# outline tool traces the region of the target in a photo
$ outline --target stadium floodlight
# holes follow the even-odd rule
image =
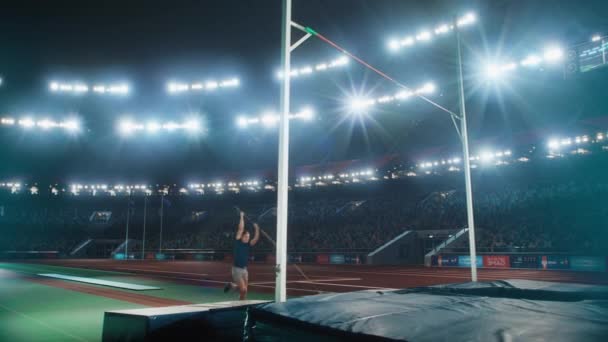
[[[431,32],[427,31],[423,31],[416,35],[416,40],[421,41],[429,41],[432,37],[432,36]]]
[[[459,27],[469,25],[475,23],[477,19],[475,13],[470,12],[461,18],[457,20],[457,24]]]
[[[551,46],[546,49],[544,53],[544,58],[547,62],[551,63],[558,62],[562,60],[564,54],[562,49],[559,47],[555,46]]]
[[[401,101],[406,100],[414,95],[430,95],[434,93],[437,88],[433,82],[428,82],[414,91],[407,90],[403,90],[391,95],[384,95],[377,98],[368,98],[354,97],[349,99],[348,104],[349,112],[352,113],[357,114],[367,110],[377,104],[387,104],[398,100]]]
[[[435,34],[437,35],[445,33],[448,33],[450,31],[450,27],[447,25],[443,24],[435,29]]]
[[[146,130],[150,133],[155,133],[159,131],[162,127],[161,124],[155,121],[151,121],[146,124]]]
[[[122,95],[128,94],[130,90],[128,85],[124,84],[120,84],[116,85],[112,85],[108,87],[106,87],[106,91],[111,94],[115,94]]]
[[[167,84],[167,89],[169,93],[175,93],[188,91],[189,87],[188,84],[182,83],[171,82]]]
[[[64,121],[56,121],[46,118],[37,121],[29,117],[27,117],[17,120],[13,118],[8,117],[6,118],[0,118],[0,125],[12,126],[17,125],[22,127],[26,129],[39,128],[43,130],[48,130],[58,128],[62,128],[68,131],[74,132],[79,130],[80,126],[79,122],[75,119],[71,119]]]
[[[28,128],[34,127],[36,125],[35,121],[30,118],[23,118],[18,121],[18,124],[23,127]]]
[[[261,121],[265,127],[272,127],[276,125],[277,124],[279,120],[279,116],[277,114],[270,112],[268,112],[261,117]]]
[[[314,111],[312,108],[308,107],[304,107],[300,112],[293,114],[292,114],[288,117],[291,119],[301,119],[305,121],[309,121],[313,119],[314,117]]]
[[[597,42],[601,40],[603,38],[599,35],[594,35],[593,37],[592,35],[591,41],[593,42]]]
[[[543,54],[542,57],[536,54],[530,54],[518,63],[512,62],[501,64],[489,63],[485,65],[484,76],[486,79],[493,80],[498,80],[509,72],[515,71],[518,67],[520,65],[524,67],[535,67],[543,63],[550,64],[554,64],[562,60],[564,53],[562,49],[556,46],[553,46],[546,49]]]
[[[78,121],[74,119],[70,119],[62,123],[62,127],[63,127],[67,130],[72,132],[80,130],[80,125]]]
[[[144,129],[144,125],[138,124],[129,119],[124,119],[122,120],[121,120],[118,127],[119,131],[121,134],[126,136],[131,134],[136,131]]]
[[[414,45],[416,41],[423,42],[427,42],[431,40],[434,36],[444,35],[454,30],[454,25],[441,24],[432,31],[426,30],[420,32],[414,36],[406,36],[400,39],[393,38],[388,41],[387,45],[390,51],[397,51],[404,47],[408,47]],[[457,20],[458,27],[467,26],[472,24],[476,22],[477,18],[474,13],[468,13]]]
[[[218,88],[219,86],[218,82],[214,81],[207,81],[205,85],[205,89],[210,90],[214,90]]]
[[[290,74],[291,78],[296,78],[302,76],[307,76],[317,72],[321,72],[337,68],[343,67],[349,64],[350,60],[347,56],[342,56],[331,61],[318,63],[313,66],[309,65],[298,68],[294,68],[290,70]],[[277,78],[282,79],[283,74],[280,70],[277,74]]]
[[[543,60],[542,58],[536,55],[530,55],[523,59],[520,64],[523,66],[536,66],[540,64]]]
[[[16,121],[12,118],[1,118],[0,120],[0,124],[5,125],[14,125]]]
[[[246,117],[242,116],[241,116],[237,118],[237,125],[242,128],[244,128],[248,125],[248,121]]]
[[[202,90],[213,91],[219,88],[234,88],[240,86],[240,80],[235,77],[232,78],[226,79],[221,81],[209,80],[205,82],[194,82],[190,84],[181,82],[172,82],[167,83],[167,91],[172,94],[181,93],[192,91],[204,91]]]
[[[485,68],[485,72],[484,74],[485,78],[493,80],[497,80],[504,76],[506,73],[517,69],[517,64],[513,62],[500,65],[496,64],[487,64]]]
[[[436,88],[434,84],[429,82],[427,83],[426,83],[420,88],[416,90],[416,93],[419,94],[433,94]]]
[[[144,124],[136,122],[130,119],[124,119],[120,120],[117,127],[120,134],[124,136],[128,136],[139,131],[145,131],[151,134],[155,134],[161,131],[173,132],[179,130],[191,133],[201,132],[201,124],[199,120],[195,118],[191,118],[180,123],[173,121],[169,121],[162,123],[155,120],[151,120]]]
[[[89,92],[91,88],[87,84],[80,82],[68,83],[56,81],[49,82],[49,91],[56,93],[62,93],[83,94]],[[92,87],[92,92],[99,94],[104,94],[106,93],[120,95],[124,95],[129,93],[129,85],[122,83],[118,83],[109,85],[97,84]]]
[[[241,115],[236,118],[236,125],[240,128],[245,128],[251,125],[262,124],[267,127],[274,127],[279,123],[280,117],[278,114],[272,111],[267,111],[259,116],[255,117],[248,117],[244,115]],[[309,106],[305,106],[300,111],[288,115],[288,119],[299,119],[303,121],[311,121],[315,116],[315,111]]]
[[[201,125],[199,120],[195,119],[190,119],[186,121],[180,126],[186,131],[192,133],[199,132],[201,129]]]
[[[232,79],[221,81],[219,85],[222,88],[232,87],[236,87],[240,85],[240,80],[237,78],[232,78]]]

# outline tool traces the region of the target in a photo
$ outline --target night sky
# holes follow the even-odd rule
[[[0,91],[0,114],[18,117],[30,113],[59,119],[73,112],[79,117],[85,130],[79,136],[70,136],[62,132],[24,131],[17,127],[0,127],[0,179],[20,179],[24,181],[160,181],[183,182],[226,174],[257,175],[276,170],[278,130],[255,127],[239,131],[234,122],[239,114],[257,115],[267,109],[279,109],[279,83],[275,76],[280,64],[280,34],[281,0],[239,1],[5,1],[0,7],[0,73],[4,79]],[[393,54],[385,46],[390,37],[399,37],[435,27],[469,11],[477,13],[478,23],[463,30],[467,104],[472,140],[500,148],[517,148],[520,136],[536,136],[542,140],[549,134],[589,134],[606,127],[594,125],[608,114],[608,68],[566,78],[560,67],[537,70],[519,70],[505,82],[489,84],[477,77],[485,60],[495,57],[520,59],[531,53],[541,53],[547,43],[557,42],[565,48],[589,40],[593,34],[608,34],[608,1],[390,1],[294,0],[293,20],[314,29],[412,88],[432,80],[439,88],[433,99],[456,112],[457,98],[455,43],[452,34]],[[400,154],[404,160],[415,162],[427,151],[459,152],[459,142],[448,115],[415,98],[397,105],[381,105],[363,118],[347,116],[346,100],[353,95],[381,96],[399,89],[352,61],[347,68],[292,81],[293,110],[310,103],[316,110],[315,122],[292,122],[291,162],[293,166],[372,158],[388,154]],[[188,113],[197,113],[204,119],[205,133],[196,139],[178,134],[122,138],[115,131],[116,122],[127,112],[137,119],[178,120]],[[48,92],[49,80],[96,82],[128,81],[132,91],[128,97],[59,95]],[[173,78],[188,81],[239,76],[241,87],[209,94],[168,95],[165,83]],[[295,67],[338,58],[340,52],[319,40],[311,39],[291,55]]]

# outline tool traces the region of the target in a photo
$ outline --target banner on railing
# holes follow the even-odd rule
[[[345,255],[345,263],[348,264],[361,264],[361,258],[358,256],[360,255]]]
[[[510,258],[510,264],[512,268],[539,268],[540,261],[540,257],[537,255],[511,255]]]
[[[288,257],[288,262],[291,263],[302,263],[302,255],[298,254],[289,254]]]
[[[325,254],[318,254],[316,257],[316,262],[319,264],[329,264],[330,260],[329,259],[329,255]]]
[[[458,256],[454,255],[439,255],[438,260],[438,265],[441,266],[458,266]]]
[[[542,256],[541,263],[543,269],[568,269],[570,268],[570,264],[569,257],[564,255],[549,255],[547,256]]]
[[[572,270],[601,272],[606,271],[606,259],[602,257],[597,257],[575,256],[571,256],[570,259],[570,267]]]
[[[470,267],[471,265],[471,259],[469,255],[459,255],[458,258],[458,266],[461,267]],[[476,255],[476,266],[479,268],[483,267],[483,260],[482,256],[478,255],[477,257]]]
[[[331,254],[330,257],[330,263],[333,264],[345,264],[345,256],[341,254]]]
[[[484,255],[483,258],[483,267],[494,268],[510,268],[510,260],[509,256],[505,255]]]

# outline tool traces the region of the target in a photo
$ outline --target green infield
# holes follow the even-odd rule
[[[101,339],[104,311],[160,306],[164,303],[207,303],[234,300],[239,296],[233,293],[224,294],[221,288],[174,283],[168,280],[146,278],[127,273],[114,272],[37,264],[7,263],[0,263],[0,341],[97,341]],[[37,273],[57,273],[70,276],[94,278],[99,280],[131,283],[162,288],[161,290],[147,291],[143,292],[90,284],[84,284],[58,279],[44,279],[50,282],[41,281]],[[272,294],[252,293],[248,294],[250,299],[273,299]]]

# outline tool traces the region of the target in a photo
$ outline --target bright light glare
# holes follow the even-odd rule
[[[128,135],[132,134],[135,130],[143,129],[143,125],[138,125],[132,121],[128,119],[123,119],[119,124],[119,132],[123,135]]]
[[[268,127],[271,127],[277,124],[279,120],[280,119],[278,115],[271,113],[267,113],[262,116],[261,120],[264,125]]]
[[[182,83],[170,82],[167,86],[168,91],[171,93],[175,93],[187,91],[189,87],[187,84]]]
[[[19,125],[24,127],[26,128],[30,128],[35,126],[35,122],[31,119],[29,118],[25,118],[18,121],[18,123]]]
[[[544,59],[549,62],[556,62],[561,60],[563,56],[563,51],[561,48],[557,47],[550,47],[545,50],[544,55]]]
[[[241,81],[237,78],[233,78],[231,79],[222,81],[221,83],[220,81],[220,87],[224,88],[227,87],[235,87],[239,86],[240,82]]]
[[[310,75],[316,72],[324,71],[348,65],[350,61],[347,56],[340,56],[340,57],[331,61],[316,64],[314,68],[311,66],[304,66],[300,68],[294,68],[290,70],[290,74],[291,78],[296,78],[301,76]],[[277,71],[277,79],[282,79],[283,75],[282,71]]]
[[[11,118],[2,118],[0,121],[1,124],[6,125],[14,125],[15,123],[15,119]]]
[[[592,42],[596,42],[601,40],[601,36],[599,35],[594,35],[591,39]]]
[[[559,148],[560,144],[559,140],[553,139],[548,142],[548,147],[552,149],[556,149]]]
[[[51,92],[58,92],[80,94],[87,93],[91,88],[87,84],[83,83],[63,83],[56,81],[54,81],[49,83],[49,88]],[[124,95],[129,93],[129,86],[125,84],[115,84],[109,85],[97,84],[92,87],[92,92],[99,94],[103,94],[107,93],[119,95]]]
[[[197,132],[201,130],[201,126],[199,121],[195,119],[192,119],[188,120],[182,124],[183,129],[190,132]]]
[[[237,118],[237,125],[242,128],[243,128],[247,127],[248,123],[248,121],[246,117],[241,116]]]
[[[485,68],[485,72],[484,74],[485,78],[493,80],[496,80],[504,76],[507,71],[512,71],[516,69],[517,69],[517,64],[512,62],[505,64],[501,65],[493,64],[487,64]]]
[[[493,153],[486,151],[485,151],[480,154],[481,161],[482,160],[484,162],[488,162],[492,160],[495,156]]]
[[[161,124],[155,121],[149,121],[146,126],[146,130],[151,133],[155,133],[159,131],[162,127]]]
[[[540,57],[536,55],[530,55],[525,58],[525,59],[521,61],[521,65],[524,66],[535,66],[541,63],[543,59]]]
[[[491,79],[495,79],[502,75],[502,72],[498,66],[494,64],[487,64],[485,68],[485,74],[487,78]]]
[[[427,83],[422,86],[424,87],[419,88],[416,92],[416,93],[421,94],[433,94],[436,88],[434,84],[432,83]]]
[[[391,39],[388,44],[389,48],[394,51],[395,51],[399,49],[400,45],[399,41],[395,39]]]
[[[56,128],[62,128],[68,131],[77,131],[80,129],[80,125],[78,121],[74,119],[72,119],[65,121],[55,121],[47,118],[36,121],[30,118],[26,118],[19,119],[18,121],[12,118],[3,118],[0,120],[0,124],[5,125],[14,125],[16,124],[27,129],[38,127],[43,130],[48,130]]]
[[[208,90],[214,90],[218,88],[219,86],[218,82],[214,81],[208,81],[207,83],[206,81],[205,88]]]
[[[245,128],[251,125],[262,124],[267,127],[272,127],[276,125],[280,120],[280,116],[274,112],[268,111],[257,117],[248,117],[241,115],[236,118],[236,123],[239,128]],[[313,108],[309,106],[307,107],[303,107],[299,112],[287,115],[289,119],[299,119],[303,121],[311,121],[315,116],[315,112]]]
[[[372,99],[358,98],[354,98],[350,100],[349,106],[350,108],[353,113],[360,113],[370,107],[376,104],[376,100]]]
[[[431,39],[432,35],[429,31],[423,31],[416,36],[416,40],[423,41],[427,41]]]
[[[405,37],[401,39],[391,39],[387,42],[387,46],[390,51],[396,51],[403,47],[411,46],[415,44],[415,41],[429,41],[435,36],[444,35],[454,29],[454,25],[441,24],[432,31],[423,31],[418,34],[414,37],[410,36]],[[474,13],[467,13],[466,15],[458,19],[456,24],[458,27],[465,26],[475,23],[478,19]]]
[[[240,86],[240,80],[234,76],[234,78],[226,79],[221,81],[217,81],[211,80],[204,82],[195,82],[191,84],[176,82],[169,82],[167,85],[167,91],[170,93],[179,93],[191,91],[200,91],[204,90],[211,91],[215,90],[219,88],[232,88]]]
[[[298,112],[298,117],[308,121],[314,118],[314,111],[310,108],[304,108],[299,114]]]
[[[435,34],[440,34],[449,32],[450,30],[449,26],[444,24],[435,29]]]
[[[458,20],[457,23],[458,26],[463,26],[471,24],[475,22],[476,22],[476,15],[473,13],[467,13],[466,15]]]

